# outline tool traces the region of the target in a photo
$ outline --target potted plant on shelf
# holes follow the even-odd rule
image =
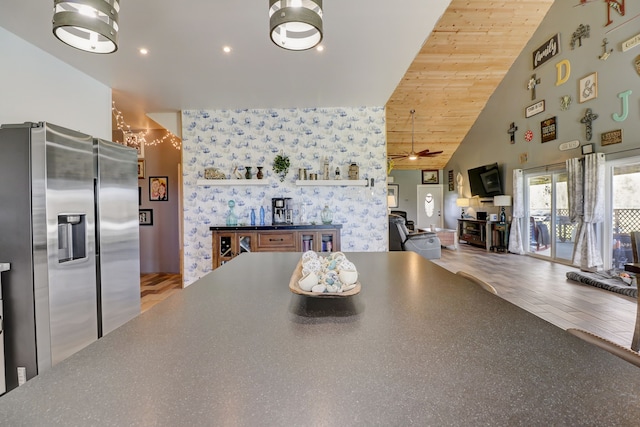
[[[275,158],[273,164],[273,171],[280,176],[280,182],[283,182],[288,172],[290,165],[290,161],[288,156],[284,154],[278,154]]]

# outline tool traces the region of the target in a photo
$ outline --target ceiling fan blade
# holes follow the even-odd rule
[[[400,154],[389,154],[387,157],[390,159],[394,160],[396,159],[400,159],[408,157],[408,155],[406,154],[402,155]]]
[[[433,152],[428,149],[426,149],[415,154],[419,157],[423,157],[434,156],[443,153],[443,151],[433,151]]]

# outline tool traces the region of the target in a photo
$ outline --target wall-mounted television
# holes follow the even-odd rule
[[[469,181],[470,185],[471,195],[483,198],[491,197],[504,194],[503,192],[501,176],[500,170],[497,163],[492,164],[470,169],[468,171]]]

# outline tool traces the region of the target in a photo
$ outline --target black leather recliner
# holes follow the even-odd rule
[[[415,228],[414,221],[410,220],[407,219],[407,212],[405,211],[395,210],[391,210],[391,214],[400,216],[404,218],[405,224],[405,225],[409,231],[415,231]]]

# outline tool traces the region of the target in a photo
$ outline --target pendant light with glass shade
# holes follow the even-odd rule
[[[106,54],[115,52],[118,48],[118,30],[119,0],[54,0],[53,33],[59,40],[75,48],[92,53]]]
[[[284,49],[298,51],[311,49],[316,46],[322,41],[323,35],[323,21],[322,0],[269,0],[270,32],[270,36],[272,41],[278,46]]]

